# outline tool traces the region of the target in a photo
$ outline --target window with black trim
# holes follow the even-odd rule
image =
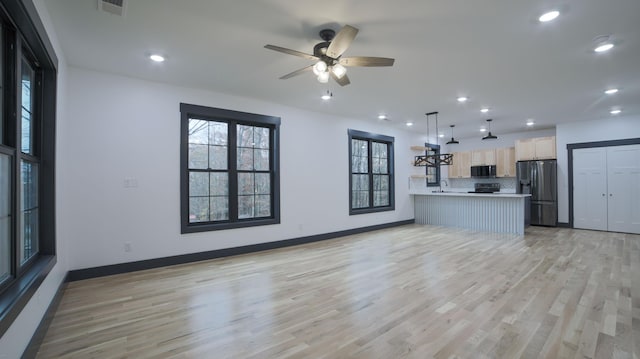
[[[182,103],[181,108],[181,225],[182,233],[196,232],[280,223],[279,186],[279,134],[280,118],[276,117],[187,104]]]
[[[425,167],[426,175],[426,183],[427,187],[440,186],[440,165],[434,165],[432,166],[428,165]],[[437,159],[440,154],[440,145],[425,143],[425,156],[435,156]]]
[[[349,183],[349,191],[350,215],[357,214],[394,210],[395,205],[394,194],[394,141],[393,137],[349,129],[348,133],[349,141],[349,166],[350,170]]]
[[[55,124],[57,59],[32,2],[19,0],[0,4],[0,244],[0,336],[8,329],[40,285],[55,263]]]

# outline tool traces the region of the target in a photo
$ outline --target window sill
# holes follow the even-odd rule
[[[275,218],[269,218],[253,220],[240,221],[236,222],[218,223],[195,224],[183,225],[181,232],[182,234],[203,232],[210,231],[231,229],[276,224],[280,224],[280,218],[279,217]]]
[[[394,211],[396,207],[392,206],[388,206],[390,207],[367,208],[361,209],[350,209],[349,214],[350,215],[354,215],[372,213],[388,211]]]
[[[53,267],[56,262],[56,257],[52,255],[41,255],[22,276],[13,283],[0,294],[0,337],[6,332],[39,287]]]

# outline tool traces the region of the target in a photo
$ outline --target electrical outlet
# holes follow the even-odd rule
[[[125,242],[124,245],[124,251],[127,252],[131,252],[132,250],[131,243],[129,242]]]

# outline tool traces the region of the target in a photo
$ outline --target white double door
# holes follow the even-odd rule
[[[640,234],[640,145],[589,148],[573,150],[573,199],[574,227],[579,228]]]

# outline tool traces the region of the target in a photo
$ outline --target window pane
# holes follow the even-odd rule
[[[271,208],[270,196],[268,195],[259,195],[255,196],[255,203],[256,209],[255,211],[256,217],[269,217],[271,214],[270,206]]]
[[[385,174],[388,173],[388,164],[387,159],[381,158],[372,158],[373,166],[372,172],[375,173]]]
[[[388,147],[386,143],[373,142],[373,157],[384,158],[388,158],[387,149]]]
[[[10,193],[11,189],[11,160],[9,156],[0,153],[0,283],[10,276],[11,254],[10,238],[11,232],[11,197]]]
[[[212,172],[214,173],[210,173],[209,192],[210,196],[228,196],[229,192],[228,173]]]
[[[367,191],[352,191],[352,208],[356,209],[357,208],[364,208],[369,207],[369,192]]]
[[[255,128],[251,126],[237,125],[237,146],[240,147],[250,148],[254,147],[254,134],[253,129]]]
[[[189,161],[189,169],[208,169],[208,146],[205,144],[189,144],[189,155],[188,153]]]
[[[269,150],[255,149],[254,152],[254,166],[255,170],[260,171],[268,171],[269,169]]]
[[[263,195],[270,194],[270,174],[266,173],[256,173],[255,176],[255,193]]]
[[[194,119],[189,119],[188,139],[188,143],[193,144],[208,144],[208,122],[210,121]]]
[[[228,124],[221,122],[209,121],[209,144],[214,145],[228,146]]]
[[[189,196],[210,196],[209,190],[210,186],[209,185],[209,173],[205,172],[189,172]]]
[[[388,206],[389,204],[389,197],[388,192],[386,192],[374,191],[374,206]]]
[[[254,147],[256,148],[265,149],[269,149],[270,147],[270,141],[269,132],[270,132],[269,128],[255,127],[254,130],[254,143],[255,143]]]
[[[217,196],[215,197],[210,197],[210,212],[211,210],[210,219],[212,221],[229,220],[229,198],[225,196]]]
[[[254,173],[238,173],[238,195],[253,195],[255,192],[254,177]]]
[[[214,169],[220,169],[224,170],[228,169],[228,155],[226,146],[209,146],[209,168]]]
[[[369,176],[367,175],[352,175],[352,189],[355,190],[363,190],[368,191],[369,189],[369,179],[368,181]]]
[[[20,250],[20,264],[24,263],[30,258],[38,252],[39,231],[38,204],[38,164],[22,161],[21,168],[22,193],[21,194],[21,213]]]
[[[205,222],[209,221],[209,197],[189,197],[189,223],[201,222]]]
[[[248,196],[238,196],[238,218],[242,219],[247,218],[251,218],[255,217],[254,212],[254,195]]]
[[[21,149],[23,153],[33,154],[33,137],[34,133],[33,128],[33,120],[32,116],[33,104],[32,88],[34,75],[34,71],[28,62],[23,57],[22,61],[21,90],[22,95],[21,108]]]
[[[254,152],[252,148],[237,148],[237,170],[254,170],[253,161],[253,152]]]

